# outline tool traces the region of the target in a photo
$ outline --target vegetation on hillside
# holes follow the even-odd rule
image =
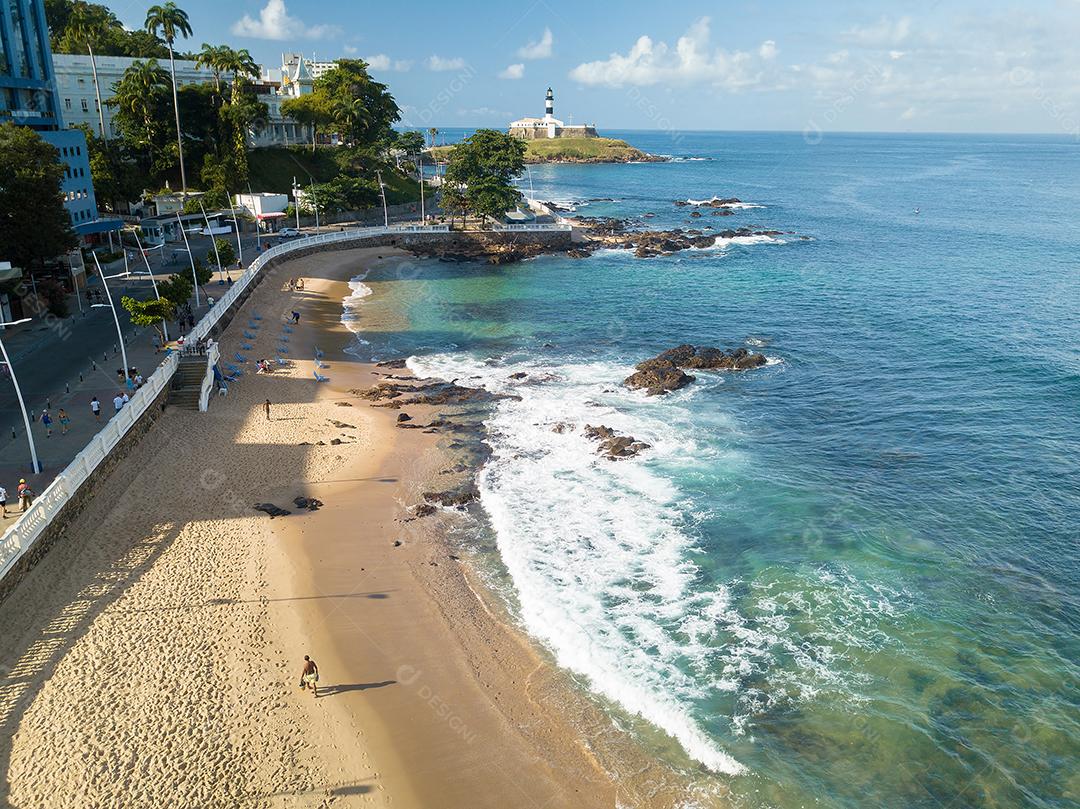
[[[526,148],[524,159],[526,163],[564,162],[569,163],[594,163],[648,161],[658,159],[621,140],[605,138],[557,138],[553,139],[523,140]],[[440,161],[448,160],[455,146],[439,146],[429,150],[427,154]]]

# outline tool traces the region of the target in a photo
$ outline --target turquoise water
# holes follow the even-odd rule
[[[827,135],[816,145],[788,134],[623,134],[637,146],[687,159],[664,164],[532,167],[531,184],[539,198],[577,204],[580,215],[644,216],[649,227],[762,226],[790,235],[645,260],[612,250],[582,260],[548,257],[501,268],[421,261],[373,270],[387,294],[371,304],[400,307],[401,329],[370,336],[362,351],[380,357],[409,354],[416,369],[521,395],[495,408],[487,421],[493,454],[480,476],[484,512],[517,595],[525,627],[599,696],[669,739],[671,762],[732,790],[742,807],[1062,807],[1080,805],[1080,570],[1077,543],[1080,508],[1080,144],[1061,137]],[[681,342],[760,349],[771,364],[743,375],[701,373],[693,385],[669,397],[648,400],[618,385],[634,363]],[[649,442],[654,448],[633,461],[603,462],[579,430],[600,422]],[[691,220],[673,201],[731,195],[762,207]]]

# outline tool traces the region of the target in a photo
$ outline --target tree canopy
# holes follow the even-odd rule
[[[332,124],[350,144],[370,144],[393,141],[395,135],[390,127],[400,119],[400,111],[386,84],[375,81],[368,72],[368,64],[362,60],[342,59],[331,69],[314,81],[313,104],[328,115]]]
[[[86,53],[89,42],[97,55],[124,56],[143,59],[168,57],[168,50],[162,40],[144,30],[127,31],[112,11],[104,5],[78,0],[45,0],[46,17],[50,35],[51,50],[56,53]]]
[[[450,210],[464,214],[471,211],[494,218],[499,217],[518,202],[520,195],[512,181],[524,171],[525,144],[521,140],[495,130],[480,129],[453,149],[445,175],[444,205],[451,204]]]
[[[65,169],[56,148],[45,142],[34,130],[10,123],[0,124],[0,255],[15,266],[28,269],[38,266],[76,246],[77,240],[71,226],[70,216],[64,206],[60,188]]]

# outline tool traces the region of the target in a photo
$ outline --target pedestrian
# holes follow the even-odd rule
[[[300,320],[300,313],[295,310],[291,312],[292,318],[292,324],[298,324]]]
[[[101,412],[101,405],[100,401],[96,395],[91,398],[90,405],[96,421],[100,422]]]
[[[48,409],[44,409],[40,415],[40,419],[46,431],[46,437],[51,437],[52,423],[52,419]]]
[[[130,402],[130,397],[128,393],[124,391],[122,398],[122,402],[124,406]]]
[[[21,511],[25,513],[32,503],[34,495],[30,486],[26,483],[25,479],[20,479],[17,491],[19,499]]]
[[[265,414],[267,420],[271,420],[270,409],[271,411],[271,401],[268,399],[266,399],[264,405]]]
[[[208,305],[211,309],[212,308],[215,302],[213,296],[207,296]]]
[[[319,679],[319,673],[317,664],[306,654],[304,657],[304,664],[300,680],[300,689],[310,687],[315,698],[317,698],[317,683]]]
[[[114,398],[113,401],[115,413],[119,413],[122,408],[124,404],[124,399],[122,394],[118,392]]]
[[[7,516],[6,506],[8,496],[6,489],[0,486],[0,513],[5,520]]]
[[[66,435],[70,424],[70,419],[63,408],[60,408],[58,412],[58,417],[61,427],[62,435]]]

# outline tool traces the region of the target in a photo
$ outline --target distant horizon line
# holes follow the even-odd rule
[[[1080,133],[1040,131],[998,131],[964,130],[949,131],[939,130],[810,130],[814,135],[935,135],[1021,136],[1057,137],[1075,140],[1080,144]],[[776,129],[724,129],[660,128],[648,129],[620,128],[622,127],[607,127],[605,131],[658,134],[696,133],[701,134],[790,134],[802,136],[809,130]],[[441,131],[463,129],[509,129],[508,125],[485,124],[471,125],[459,125],[434,126]],[[432,128],[430,125],[422,126],[398,125],[394,129],[399,129],[425,132]]]

